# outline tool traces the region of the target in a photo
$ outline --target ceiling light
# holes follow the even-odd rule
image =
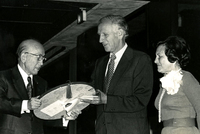
[[[86,8],[80,8],[81,12],[77,15],[77,23],[80,24],[86,21],[87,17],[86,10]]]

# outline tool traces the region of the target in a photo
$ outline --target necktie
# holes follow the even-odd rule
[[[114,71],[114,66],[115,62],[114,61],[116,58],[115,54],[112,54],[110,58],[110,61],[108,67],[107,73],[105,77],[104,84],[106,92],[107,93],[109,88],[110,82],[112,78]]]
[[[33,89],[32,85],[31,78],[29,75],[27,79],[28,81],[27,88],[29,99],[31,99],[32,93],[32,89]]]

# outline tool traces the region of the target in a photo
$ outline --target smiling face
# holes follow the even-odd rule
[[[45,53],[44,49],[40,43],[36,42],[29,42],[32,44],[25,45],[25,49],[23,51],[21,55],[20,65],[25,72],[29,75],[34,75],[38,74],[38,72],[42,66],[43,64],[43,60],[38,60],[38,56],[34,56],[37,55],[41,55],[44,56],[45,54]],[[33,54],[34,54],[36,55],[32,55]],[[29,54],[30,53],[32,54]]]
[[[112,22],[106,21],[108,22],[101,23],[98,27],[98,33],[100,36],[99,42],[102,43],[103,46],[106,52],[110,52],[115,53],[120,50],[123,46],[120,44],[121,40],[120,36],[118,36],[118,26],[115,24],[110,23]]]
[[[165,48],[166,48],[164,44],[162,44],[157,48],[156,53],[156,57],[154,63],[157,64],[157,68],[158,72],[162,73],[164,73],[162,74],[167,73],[173,70],[176,70],[176,62],[173,63],[169,62],[167,56],[165,54]]]

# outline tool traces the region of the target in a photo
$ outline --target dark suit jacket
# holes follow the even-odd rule
[[[122,57],[115,71],[110,84],[110,87],[107,94],[107,105],[98,105],[97,108],[96,134],[149,134],[149,130],[147,118],[146,108],[149,101],[152,93],[153,79],[153,74],[152,63],[150,57],[146,54],[142,52],[134,50],[128,47]],[[95,69],[92,75],[93,83],[92,83],[95,88],[101,90],[105,93],[104,89],[103,89],[105,73],[107,63],[109,59],[108,55],[96,61]]]
[[[27,90],[24,83],[21,75],[18,70],[17,66],[13,68],[5,71],[0,72],[0,134],[29,134],[27,133],[31,132],[34,134],[41,134],[43,133],[43,129],[42,120],[39,119],[34,116],[33,113],[29,113],[21,114],[22,99],[23,100],[28,100],[28,95]],[[41,95],[47,88],[47,82],[38,76],[33,76],[33,81],[34,91],[33,96]]]

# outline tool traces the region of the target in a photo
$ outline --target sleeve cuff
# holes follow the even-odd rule
[[[63,126],[65,127],[69,126],[68,125],[69,120],[66,120],[63,116],[62,120]]]
[[[22,101],[21,114],[27,113],[30,113],[30,110],[28,108],[28,100],[24,100]]]

